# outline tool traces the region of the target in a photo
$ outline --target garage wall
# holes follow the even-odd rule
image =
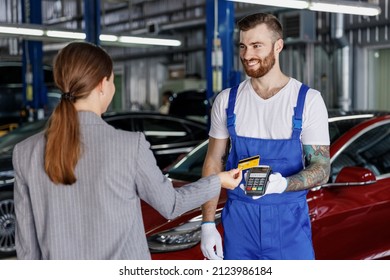
[[[382,12],[379,16],[373,17],[347,16],[345,21],[346,33],[349,43],[352,47],[351,51],[353,58],[352,68],[353,70],[353,79],[352,84],[353,106],[357,109],[373,109],[390,110],[390,81],[388,77],[390,76],[389,68],[390,36],[390,0],[373,0],[380,5]]]
[[[163,63],[163,59],[157,58],[152,58],[150,59],[138,59],[127,62],[124,68],[125,83],[124,101],[122,105],[122,109],[141,110],[155,110],[159,107],[160,101],[159,90],[164,80],[167,79],[167,69]]]
[[[383,49],[372,49],[368,51],[368,61],[370,70],[368,74],[369,74],[368,85],[369,93],[367,96],[367,108],[373,109],[388,110],[390,109],[390,78],[390,48]]]

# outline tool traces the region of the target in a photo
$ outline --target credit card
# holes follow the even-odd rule
[[[238,164],[238,168],[242,170],[245,170],[259,165],[260,161],[260,156],[258,155],[251,157],[240,160]]]

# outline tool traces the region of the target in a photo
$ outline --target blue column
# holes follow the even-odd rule
[[[84,17],[85,27],[86,37],[86,41],[99,45],[100,43],[99,37],[100,35],[100,0],[84,0]]]
[[[234,71],[234,58],[235,54],[234,41],[234,30],[235,26],[234,7],[234,2],[223,0],[206,0],[206,66],[207,88],[207,97],[210,99],[219,92],[212,91],[215,86],[213,76],[215,77],[215,73],[213,75],[213,71],[216,67],[212,65],[212,56],[215,49],[214,40],[216,35],[219,39],[222,52],[222,66],[220,70],[222,73],[222,86],[221,90],[235,85],[240,82],[240,74],[236,71]],[[217,35],[215,32],[215,22],[217,22]],[[215,12],[216,8],[217,4],[217,12]]]
[[[44,108],[47,103],[47,90],[44,81],[43,67],[42,60],[43,54],[41,41],[23,40],[23,54],[22,59],[23,63],[22,74],[24,98],[24,105],[30,114],[30,121],[37,119],[37,112],[41,112],[38,116],[43,117]],[[22,19],[24,23],[38,24],[42,25],[42,5],[41,0],[22,0]]]

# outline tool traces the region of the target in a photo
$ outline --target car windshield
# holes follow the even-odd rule
[[[347,131],[356,125],[364,121],[373,117],[375,115],[370,113],[371,114],[360,114],[344,116],[340,116],[330,117],[329,120],[329,126],[330,142],[332,143]]]
[[[197,180],[201,178],[202,170],[203,163],[207,152],[208,140],[206,140],[182,159],[179,161],[168,170],[167,173],[171,179],[181,180],[188,181],[193,181]],[[330,138],[331,144],[347,131],[356,125],[364,121],[373,117],[373,114],[355,114],[357,115],[339,116],[329,117],[329,130]]]
[[[201,176],[203,164],[207,151],[208,143],[208,139],[199,145],[195,148],[183,158],[172,167],[168,171],[169,177],[179,180],[189,181],[193,181],[198,180]]]
[[[1,137],[0,138],[0,153],[3,154],[12,153],[12,151],[15,145],[26,138],[35,134],[42,130],[45,126],[46,122],[46,120],[42,120],[34,122],[25,124],[21,126]]]

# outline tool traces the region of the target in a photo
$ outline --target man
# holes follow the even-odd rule
[[[159,112],[162,114],[169,114],[170,105],[173,93],[171,93],[173,92],[168,90],[168,91],[163,92],[162,97],[162,104],[160,108],[159,107]]]
[[[329,138],[327,109],[319,92],[309,88],[297,80],[287,76],[280,70],[279,55],[283,48],[282,27],[277,18],[269,14],[252,14],[239,21],[240,39],[239,47],[241,60],[246,73],[250,78],[240,83],[238,87],[223,90],[217,97],[213,105],[211,117],[211,125],[208,150],[203,168],[203,176],[217,173],[224,168],[226,151],[229,150],[225,169],[237,167],[240,160],[259,155],[261,165],[269,165],[274,173],[270,175],[266,191],[263,196],[248,196],[244,190],[245,178],[241,183],[240,188],[228,192],[228,199],[222,213],[222,222],[224,229],[224,249],[214,222],[218,196],[203,205],[203,215],[201,248],[204,255],[209,259],[315,259],[311,238],[311,228],[306,199],[307,190],[328,181],[330,167],[329,154]]]

